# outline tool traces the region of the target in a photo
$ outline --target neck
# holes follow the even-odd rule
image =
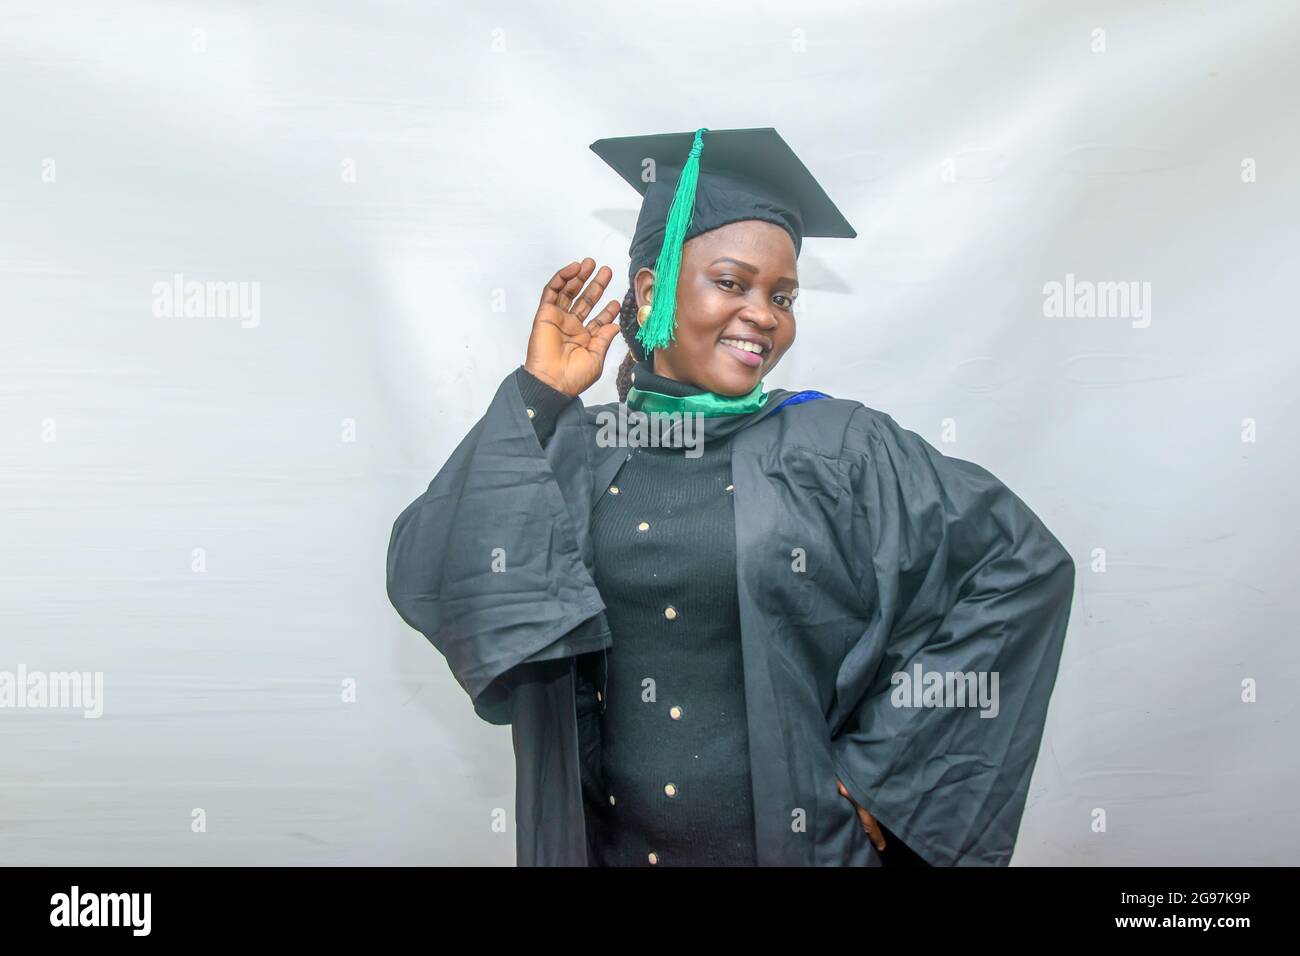
[[[767,399],[761,380],[747,395],[729,396],[716,394],[689,383],[681,382],[652,372],[648,363],[639,362],[634,366],[632,386],[627,395],[627,406],[640,411],[672,413],[700,413],[706,417],[745,414],[762,408]]]
[[[636,362],[633,368],[634,379],[632,385],[644,391],[651,391],[674,396],[681,396],[703,394],[707,391],[695,385],[654,371],[650,362]]]

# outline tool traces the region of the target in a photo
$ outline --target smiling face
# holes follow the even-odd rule
[[[669,347],[652,353],[655,373],[725,396],[746,395],[774,368],[795,339],[794,297],[797,293],[796,255],[793,240],[781,226],[758,220],[746,220],[715,228],[692,238],[683,245],[677,292],[676,337]],[[654,271],[644,267],[634,276],[638,307],[654,300]]]

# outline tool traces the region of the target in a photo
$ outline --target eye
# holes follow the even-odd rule
[[[779,307],[788,310],[792,308],[793,302],[793,298],[790,297],[783,294],[778,294],[772,298],[775,300],[784,300],[778,303]]]
[[[729,292],[732,287],[738,286],[734,279],[722,278],[717,280],[718,284],[724,286]]]

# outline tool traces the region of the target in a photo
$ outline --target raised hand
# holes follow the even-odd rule
[[[612,270],[603,265],[590,283],[583,287],[595,268],[595,260],[585,257],[581,263],[573,262],[557,271],[543,290],[531,331],[524,368],[546,384],[574,398],[599,379],[610,343],[619,333],[618,317],[621,303],[613,299],[598,313],[588,320],[588,314],[603,294],[612,276]]]

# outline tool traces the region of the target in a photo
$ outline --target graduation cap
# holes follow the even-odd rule
[[[855,238],[856,232],[808,170],[774,128],[710,130],[704,127],[695,131],[600,139],[589,147],[644,197],[630,249],[629,282],[642,267],[652,266],[657,280],[650,314],[636,335],[646,353],[665,347],[675,336],[676,289],[683,243],[697,235],[732,222],[755,219],[779,225],[791,235],[797,256],[804,237]]]

